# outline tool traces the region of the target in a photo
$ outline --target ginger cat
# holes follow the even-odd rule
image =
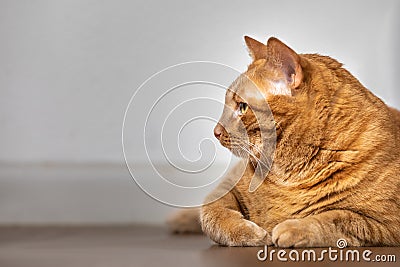
[[[201,228],[210,238],[221,245],[236,246],[258,246],[266,244],[282,247],[306,247],[335,246],[338,239],[345,238],[349,246],[400,246],[400,112],[387,106],[368,90],[337,61],[329,57],[316,54],[298,54],[276,38],[270,38],[266,45],[249,37],[244,37],[253,60],[248,69],[231,86],[226,93],[225,108],[214,133],[222,145],[231,150],[235,155],[242,156],[241,148],[246,147],[245,151],[250,157],[250,162],[243,161],[232,169],[221,184],[209,195],[210,200],[217,194],[223,195],[241,175],[235,187],[221,198],[202,207],[200,213]],[[276,127],[276,145],[273,155],[273,163],[262,184],[254,191],[248,189],[264,147],[262,143],[262,125],[270,124],[269,117],[256,118],[255,113],[268,105],[272,112],[273,122]],[[182,216],[195,225],[198,218],[193,211],[185,211],[171,222],[177,232],[182,225],[176,224]],[[245,133],[239,129],[240,124],[245,125]],[[256,85],[249,87],[249,80]]]

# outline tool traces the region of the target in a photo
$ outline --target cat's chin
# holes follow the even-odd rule
[[[251,161],[253,163],[259,162],[258,161],[259,159],[240,149],[237,149],[229,148],[232,154],[239,158],[245,159]]]
[[[247,153],[246,155],[245,152],[233,150],[229,150],[233,153],[232,154],[239,158],[246,159],[250,157]]]

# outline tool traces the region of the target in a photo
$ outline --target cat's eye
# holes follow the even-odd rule
[[[246,113],[248,109],[248,105],[246,103],[242,102],[240,102],[239,105],[239,111],[240,115],[242,115]]]

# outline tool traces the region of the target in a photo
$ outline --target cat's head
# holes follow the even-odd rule
[[[299,93],[298,89],[303,81],[303,75],[300,56],[279,40],[275,38],[270,38],[266,45],[251,38],[246,36],[245,40],[253,61],[245,72],[238,77],[227,90],[225,98],[225,106],[219,122],[214,129],[214,134],[221,144],[229,149],[236,155],[242,157],[246,157],[250,155],[251,159],[258,160],[265,151],[265,141],[270,142],[274,138],[276,121],[274,118],[274,110],[279,111],[279,105],[277,106],[276,98],[285,99],[284,103],[290,103],[293,96]]]

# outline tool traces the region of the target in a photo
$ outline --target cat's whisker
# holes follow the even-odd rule
[[[246,142],[246,145],[248,145],[252,147],[254,149],[260,154],[260,160],[259,158],[260,163],[262,161],[265,167],[273,165],[272,164],[272,160],[269,159],[272,158],[265,155],[265,154],[260,148],[253,144],[248,142]],[[263,162],[266,161],[266,163]]]
[[[258,164],[259,164],[263,167],[269,170],[271,165],[269,161],[268,160],[267,165],[264,161],[263,163],[263,160],[259,160],[253,152],[248,148],[239,144],[236,145],[242,149],[242,150],[246,152],[255,159],[256,159]],[[253,167],[255,167],[254,165],[253,163]]]
[[[249,150],[250,149],[242,145],[238,144],[237,145],[242,151],[244,151],[249,155],[255,157],[253,158],[258,158],[253,154],[255,153],[253,153]]]
[[[254,157],[255,159],[259,158],[250,150],[249,146],[248,148],[249,144],[252,144],[250,143],[245,143],[245,145],[248,145],[246,146],[241,145],[237,145],[240,147],[244,150],[250,155]]]

